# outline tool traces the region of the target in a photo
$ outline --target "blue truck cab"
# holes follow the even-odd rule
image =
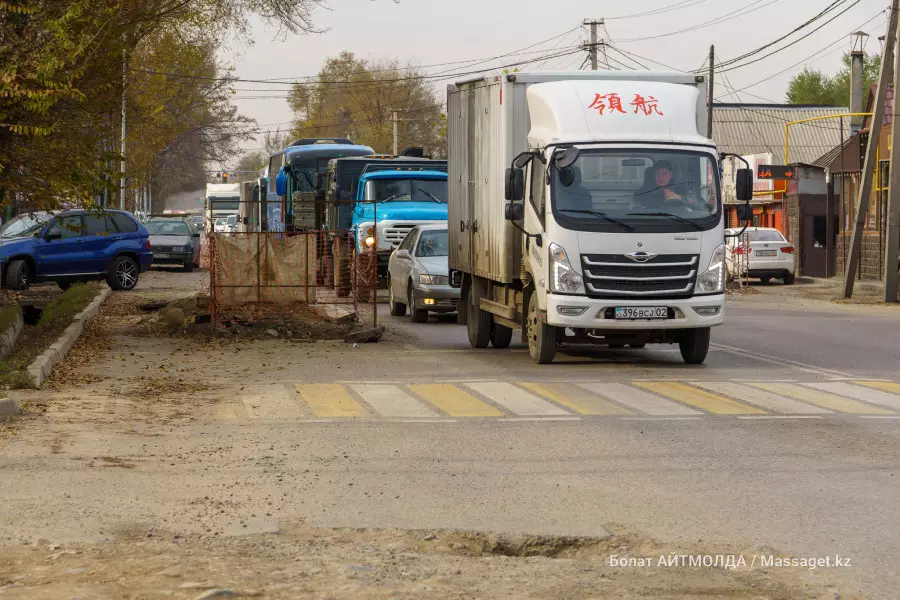
[[[436,170],[382,170],[363,174],[360,178],[352,214],[352,220],[349,233],[356,252],[370,251],[377,244],[378,269],[379,279],[386,275],[388,261],[393,250],[397,248],[411,229],[418,225],[433,223],[446,223],[448,216],[447,194],[448,186],[448,173]]]

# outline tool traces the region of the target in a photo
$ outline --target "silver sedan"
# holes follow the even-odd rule
[[[413,322],[419,323],[427,321],[429,313],[456,312],[461,290],[449,286],[448,252],[449,247],[447,226],[442,224],[416,226],[410,231],[402,243],[391,255],[388,266],[388,281],[390,314],[394,316],[404,316],[408,309]]]

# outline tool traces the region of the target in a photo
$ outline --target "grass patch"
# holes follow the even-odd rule
[[[97,295],[101,287],[99,283],[85,283],[74,285],[54,299],[44,310],[37,325],[24,328],[13,352],[5,361],[0,361],[0,384],[9,388],[27,388],[34,386],[26,371],[27,367],[54,342],[72,322],[74,316],[83,310]]]
[[[16,321],[17,316],[21,314],[21,308],[18,306],[8,306],[4,307],[0,307],[0,333],[3,333],[10,329]]]

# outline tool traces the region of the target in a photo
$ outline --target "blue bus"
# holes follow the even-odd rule
[[[357,144],[346,138],[305,138],[293,142],[290,146],[270,155],[266,191],[266,213],[269,231],[314,231],[322,229],[324,222],[324,202],[325,176],[329,161],[336,158],[374,155],[375,151],[370,147]]]

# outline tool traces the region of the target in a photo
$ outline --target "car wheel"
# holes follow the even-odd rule
[[[117,291],[121,290],[126,291],[132,290],[137,284],[139,276],[139,270],[136,262],[131,258],[127,256],[119,256],[114,259],[110,266],[107,276],[107,282],[110,288]]]
[[[389,311],[391,316],[400,317],[405,316],[407,307],[405,304],[396,301],[392,281],[389,276],[387,281],[389,292]]]
[[[505,349],[509,347],[513,336],[513,332],[512,328],[494,322],[492,327],[491,336],[491,345],[497,349]]]
[[[193,271],[194,267],[193,261],[191,260],[189,261],[183,265],[183,271],[189,273]]]
[[[553,362],[557,348],[557,333],[556,328],[543,322],[540,315],[537,293],[533,293],[530,298],[527,322],[527,329],[529,352],[534,362],[538,364],[548,364]]]
[[[684,331],[679,342],[680,352],[685,363],[690,364],[703,364],[708,353],[710,342],[710,328],[698,328]]]
[[[793,285],[795,282],[795,275],[793,274],[788,274],[784,276],[783,281],[785,285]]]
[[[415,293],[411,283],[410,282],[408,296],[408,305],[412,322],[417,323],[425,323],[428,319],[428,309],[417,309],[415,302]]]
[[[7,289],[19,291],[27,290],[30,284],[31,275],[30,271],[30,267],[25,260],[14,260],[8,265],[5,280],[5,285]]]
[[[771,277],[761,277],[760,280],[762,284],[767,284],[771,281]]]

